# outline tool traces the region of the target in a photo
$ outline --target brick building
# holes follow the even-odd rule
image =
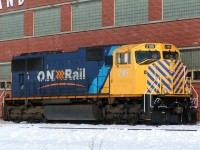
[[[198,83],[200,79],[200,65],[199,61],[200,57],[200,1],[194,0],[187,1],[179,0],[94,0],[0,0],[0,81],[1,89],[10,88],[10,80],[11,76],[10,69],[10,63],[12,56],[22,53],[29,52],[58,50],[69,51],[73,51],[80,47],[100,45],[130,43],[153,42],[159,42],[172,43],[181,49],[182,55],[182,59],[188,67],[193,80],[193,84],[200,95],[200,87]]]

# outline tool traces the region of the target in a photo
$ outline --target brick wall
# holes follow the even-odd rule
[[[32,11],[27,11],[25,12],[24,13],[24,36],[33,36],[34,32],[34,12]]]
[[[162,0],[149,0],[148,3],[149,8],[148,11],[149,16],[148,17],[149,21],[163,20],[162,19]]]
[[[72,22],[71,24],[72,20],[72,5],[62,5],[61,8],[61,32],[67,31],[71,31],[72,29]]]
[[[200,19],[193,19],[165,22],[152,23],[144,25],[139,25],[123,27],[114,27],[114,11],[115,0],[102,0],[102,27],[112,27],[114,28],[72,33],[70,33],[72,29],[72,8],[71,4],[66,2],[71,2],[74,0],[50,0],[48,1],[44,0],[36,1],[28,0],[24,0],[24,4],[22,6],[18,6],[16,0],[13,7],[6,8],[6,1],[2,2],[2,11],[8,11],[41,6],[47,5],[51,5],[61,3],[68,3],[61,6],[61,34],[52,36],[32,37],[28,36],[34,36],[34,12],[31,10],[26,10],[24,13],[24,34],[26,38],[15,40],[4,41],[0,42],[0,47],[1,51],[0,62],[10,61],[12,56],[15,55],[26,52],[40,51],[53,50],[57,50],[61,49],[65,51],[73,51],[80,47],[97,45],[129,43],[154,42],[159,42],[172,43],[179,47],[191,47],[200,45]],[[162,19],[162,0],[149,0],[149,17],[148,15],[149,21],[158,21]]]
[[[190,20],[186,20],[171,22],[167,22],[150,24],[134,26],[123,27],[106,29],[83,32],[71,33],[62,34],[51,36],[46,36],[34,38],[30,38],[15,40],[6,41],[0,42],[0,48],[1,52],[0,59],[1,62],[10,61],[12,56],[18,54],[26,52],[40,51],[51,50],[56,50],[61,49],[65,51],[73,51],[80,47],[89,46],[110,44],[129,43],[154,42],[159,42],[172,43],[179,47],[185,47],[200,46],[200,19],[192,19]],[[33,28],[29,26],[27,34],[33,34],[29,29]],[[68,30],[67,28],[64,30]]]
[[[103,16],[102,21],[102,25],[103,27],[108,26],[114,26],[114,15],[115,17],[114,10],[115,0],[108,0],[110,1],[106,0],[102,0],[102,9],[103,7],[102,16]]]

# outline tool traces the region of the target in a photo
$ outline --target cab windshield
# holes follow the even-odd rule
[[[160,52],[156,51],[137,51],[135,52],[136,58],[136,63],[141,64],[148,64],[153,62],[159,59],[160,59]]]
[[[179,59],[179,55],[178,52],[174,52],[166,51],[164,52],[163,53],[163,58],[166,59],[178,60]]]

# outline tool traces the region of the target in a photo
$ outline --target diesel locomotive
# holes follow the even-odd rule
[[[157,43],[143,43],[139,44],[119,45],[111,45],[80,48],[76,51],[72,52],[53,51],[49,51],[29,53],[25,53],[12,57],[12,94],[5,97],[3,107],[3,119],[18,122],[22,121],[35,122],[58,121],[81,120],[98,120],[113,124],[124,123],[134,124],[141,123],[152,123],[161,124],[168,123],[172,124],[187,123],[195,123],[197,119],[198,96],[191,83],[190,77],[187,77],[187,68],[181,61],[180,56],[180,52],[173,44]]]

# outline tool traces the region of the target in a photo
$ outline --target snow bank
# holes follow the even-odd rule
[[[139,125],[135,126],[121,125],[91,125],[83,124],[79,125],[75,124],[27,124],[25,123],[17,124],[10,122],[6,122],[0,121],[0,149],[3,150],[134,150],[132,149],[141,150],[145,149],[152,150],[158,150],[193,149],[200,149],[200,143],[199,145],[200,137],[200,125],[194,125],[158,126],[151,126]],[[78,128],[99,128],[98,130],[88,129],[75,129]],[[190,131],[183,131],[188,130]]]

